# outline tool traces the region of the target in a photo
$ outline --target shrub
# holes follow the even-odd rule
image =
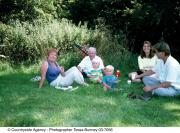
[[[93,32],[93,31],[88,29],[86,25],[82,25],[76,26],[69,21],[64,19],[59,22],[56,20],[54,20],[50,22],[41,20],[37,20],[32,23],[27,22],[13,21],[8,25],[0,24],[0,35],[2,43],[2,45],[3,45],[7,46],[2,50],[1,51],[2,53],[8,55],[13,63],[30,62],[36,61],[41,58],[43,58],[46,54],[46,49],[50,47],[56,48],[62,53],[67,53],[67,51],[72,51],[73,49],[72,44],[77,42],[81,44],[81,43],[88,42],[89,36],[94,33]]]
[[[105,65],[112,64],[116,69],[120,69],[122,70],[126,69],[137,68],[138,64],[137,63],[137,56],[132,54],[128,49],[128,40],[126,36],[123,32],[121,32],[118,34],[112,34],[108,27],[104,24],[103,24],[102,20],[101,20],[99,25],[97,26],[94,34],[96,34],[96,46],[98,49],[98,53],[103,57],[105,64]]]
[[[0,73],[4,73],[13,72],[13,69],[11,65],[6,61],[0,61]]]
[[[79,53],[71,52],[69,52],[69,53],[61,55],[59,58],[59,64],[65,67],[66,70],[72,67],[73,66],[77,66],[80,62],[82,59],[82,58]]]
[[[132,67],[134,63],[131,62],[131,58],[132,56],[126,47],[128,42],[123,32],[118,35],[113,35],[110,31],[106,26],[102,24],[97,26],[94,30],[87,28],[87,22],[83,25],[79,24],[78,26],[74,25],[71,21],[64,19],[60,20],[62,21],[52,20],[54,21],[37,20],[32,23],[27,22],[13,21],[8,25],[0,24],[0,29],[1,45],[5,46],[0,52],[8,56],[10,60],[13,64],[19,64],[25,62],[26,64],[36,62],[40,59],[44,58],[46,55],[47,48],[53,47],[57,49],[62,56],[63,54],[64,61],[70,61],[65,63],[69,67],[72,65],[77,65],[77,62],[80,62],[81,58],[75,51],[73,47],[74,43],[84,44],[85,43],[90,45],[88,46],[93,46],[97,48],[98,55],[104,58],[105,64],[109,64],[109,63],[113,64],[118,67],[119,66],[125,66],[126,63],[131,64]]]

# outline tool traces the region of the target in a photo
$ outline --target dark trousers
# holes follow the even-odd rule
[[[86,73],[84,72],[82,72],[82,74],[84,78],[88,78]]]

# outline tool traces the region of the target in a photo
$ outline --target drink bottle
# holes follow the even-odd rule
[[[118,79],[121,75],[120,70],[117,70],[115,74],[115,75]]]

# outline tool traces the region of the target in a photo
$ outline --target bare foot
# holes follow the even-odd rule
[[[84,86],[89,86],[89,84],[88,84],[84,82],[85,83],[80,84]]]
[[[135,79],[133,80],[131,81],[133,82],[141,82],[141,79]]]

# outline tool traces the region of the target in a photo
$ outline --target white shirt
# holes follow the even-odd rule
[[[92,68],[92,63],[89,56],[85,56],[87,57],[84,57],[82,61],[80,62],[78,66],[81,67],[81,70],[82,68],[84,72],[89,72],[93,67]],[[99,69],[104,69],[104,65],[102,60],[99,56],[95,56],[95,60],[96,58],[100,63]]]
[[[166,61],[165,64],[163,60],[158,60],[157,64],[152,70],[158,75],[158,79],[159,79],[161,83],[167,81],[172,83],[170,84],[176,88],[176,89],[180,89],[180,65],[176,59],[175,59],[171,56],[169,56]]]
[[[157,56],[156,55],[151,58],[144,58],[146,57],[142,58],[141,56],[138,56],[138,65],[140,70],[150,70],[151,69],[156,65],[157,61]]]

